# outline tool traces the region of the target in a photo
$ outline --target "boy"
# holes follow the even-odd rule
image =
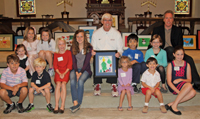
[[[24,108],[23,108],[22,104],[27,95],[28,91],[27,87],[28,85],[28,79],[27,79],[25,70],[23,68],[19,67],[19,63],[20,61],[17,55],[13,54],[8,56],[7,57],[7,66],[8,66],[3,72],[0,81],[0,88],[1,86],[0,94],[0,98],[7,103],[7,107],[3,112],[4,114],[8,114],[9,113],[17,107],[18,111],[18,113],[22,113],[24,112]],[[20,97],[19,98],[18,102],[16,103],[16,107],[14,102],[12,102],[10,98],[16,96]]]
[[[34,60],[34,66],[36,71],[33,74],[31,82],[31,88],[29,90],[29,104],[25,111],[28,112],[29,112],[34,109],[34,105],[33,102],[34,98],[34,94],[38,94],[42,93],[43,96],[45,96],[47,104],[47,109],[50,113],[51,112],[54,110],[50,102],[51,98],[50,89],[52,88],[51,85],[51,79],[49,74],[45,69],[46,65],[46,61],[45,60],[41,58],[38,58]]]
[[[129,48],[123,52],[122,56],[128,56],[130,58],[132,66],[132,85],[134,88],[134,92],[136,93],[140,92],[139,91],[137,87],[137,84],[141,83],[140,82],[140,74],[141,74],[147,69],[146,65],[144,61],[143,54],[140,50],[137,49],[138,41],[138,36],[134,34],[130,34],[127,38],[127,44]]]
[[[160,80],[160,75],[156,70],[156,68],[158,64],[156,59],[152,57],[151,56],[148,60],[147,58],[146,64],[148,68],[142,75],[141,82],[142,80],[142,92],[145,96],[145,106],[144,106],[142,111],[143,113],[147,113],[148,111],[148,104],[151,97],[151,95],[156,96],[154,97],[159,99],[158,100],[160,103],[160,109],[162,113],[166,113],[168,111],[165,108],[163,101],[162,93],[160,91],[158,87],[159,87],[161,79]]]

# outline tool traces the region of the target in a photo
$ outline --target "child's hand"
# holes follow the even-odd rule
[[[64,74],[60,74],[60,78],[63,79],[65,75]]]
[[[130,86],[129,82],[126,86]]]
[[[139,63],[135,60],[132,60],[131,63],[132,65],[136,63]]]
[[[177,84],[181,81],[183,80],[181,79],[177,79],[172,82],[175,84]]]
[[[125,85],[122,85],[123,88]]]
[[[151,90],[152,95],[155,91],[155,89],[154,88],[150,88]]]
[[[45,92],[42,90],[39,91],[41,92],[43,96],[45,96]]]
[[[40,88],[36,88],[36,92],[39,93],[40,93]]]
[[[12,92],[13,90],[13,95],[17,95],[16,94],[19,89],[19,87],[20,86],[16,85],[14,87],[13,85],[13,89]]]
[[[79,79],[82,74],[81,72],[76,75],[77,77],[77,83]]]

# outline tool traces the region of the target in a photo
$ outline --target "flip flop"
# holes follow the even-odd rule
[[[122,107],[117,107],[119,111],[123,111]]]
[[[130,106],[126,109],[129,111],[132,111],[133,107],[134,106]]]

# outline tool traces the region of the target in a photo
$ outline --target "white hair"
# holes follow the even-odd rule
[[[101,21],[102,23],[103,21],[103,19],[106,18],[113,20],[112,15],[110,13],[107,13],[103,14]]]

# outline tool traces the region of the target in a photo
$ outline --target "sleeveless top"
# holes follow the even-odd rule
[[[187,72],[187,63],[188,62],[184,61],[184,66],[179,66],[179,70],[175,71],[177,70],[174,70],[175,65],[174,61],[171,62],[172,68],[172,78],[171,82],[173,83],[173,81],[179,78],[186,79],[188,78],[186,76]]]
[[[18,65],[24,69],[28,66],[26,66],[26,62],[28,58],[28,57],[25,58],[20,60],[20,65]],[[31,78],[31,73],[30,75],[29,70],[26,71],[27,77],[27,78]]]

